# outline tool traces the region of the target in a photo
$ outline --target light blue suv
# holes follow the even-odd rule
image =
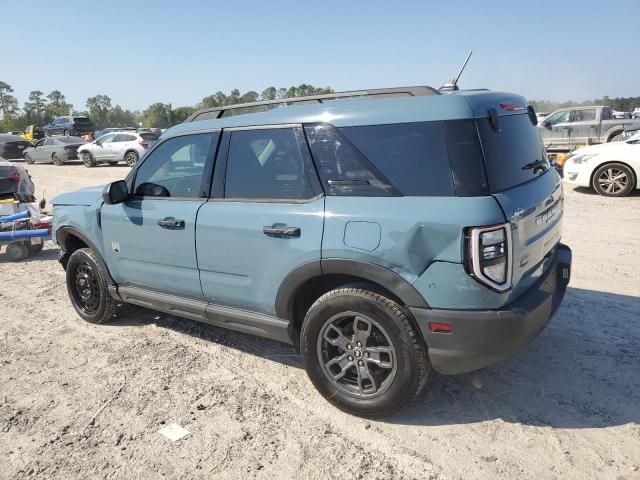
[[[439,92],[427,86],[363,91],[263,102],[199,111],[185,122],[166,131],[123,181],[61,195],[54,200],[54,229],[71,301],[80,316],[91,323],[110,321],[120,301],[288,343],[299,347],[309,378],[327,400],[343,410],[363,416],[388,416],[419,393],[431,368],[446,375],[480,369],[518,352],[544,329],[562,300],[570,276],[571,250],[560,242],[563,207],[562,181],[549,164],[535,125],[537,117],[522,96],[486,91]]]

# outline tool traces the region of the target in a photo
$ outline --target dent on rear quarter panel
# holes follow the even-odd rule
[[[361,197],[348,197],[328,196],[326,200],[325,226],[322,249],[322,258],[343,258],[363,261],[379,265],[396,272],[409,282],[414,283],[430,264],[437,261],[462,263],[463,228],[468,226],[489,225],[504,222],[504,214],[493,197],[367,197],[365,202]],[[351,222],[371,222],[380,226],[380,244],[372,251],[348,245],[345,241],[348,236],[347,226]]]

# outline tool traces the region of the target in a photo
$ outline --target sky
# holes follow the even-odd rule
[[[203,0],[76,2],[32,0],[27,3],[0,0],[3,45],[0,80],[11,84],[21,106],[32,90],[60,90],[76,110],[84,110],[87,97],[105,93],[125,109],[142,109],[155,102],[171,103],[174,107],[192,105],[219,90],[227,93],[232,89],[261,91],[268,86],[286,87],[303,83],[343,90],[415,85],[439,86],[456,74],[469,50],[475,52],[459,83],[462,88],[485,88],[515,92],[535,100],[583,100],[611,96],[639,96],[640,62],[635,61],[637,21],[640,15],[640,0],[619,0],[614,3],[588,0],[524,0],[394,1],[361,0],[288,1],[207,1]]]

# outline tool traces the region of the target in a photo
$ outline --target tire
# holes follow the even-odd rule
[[[72,304],[79,315],[87,322],[98,324],[104,323],[112,319],[115,313],[117,304],[108,291],[107,277],[96,254],[88,248],[83,248],[75,251],[69,258],[66,269],[66,276],[67,290]]]
[[[26,259],[30,254],[29,250],[27,246],[24,242],[13,242],[8,245],[6,249],[6,253],[12,261],[20,261]]]
[[[83,162],[83,163],[87,168],[91,168],[96,166],[96,162],[94,158],[90,152],[80,152],[80,157]]]
[[[34,164],[34,162],[30,155],[27,153],[25,153],[24,156],[25,162],[28,164]]]
[[[592,185],[595,191],[600,195],[612,197],[620,197],[628,195],[635,187],[637,179],[633,170],[625,164],[613,162],[603,165],[596,170],[593,176]]]
[[[43,250],[44,243],[40,243],[38,244],[28,244],[27,247],[28,249],[30,254],[34,254],[38,253]]]
[[[65,136],[69,136],[69,130],[65,129],[63,132],[64,137]]]
[[[618,142],[623,140],[623,136],[622,133],[617,133],[610,137],[607,143],[612,142]]]
[[[384,417],[394,414],[414,398],[424,386],[430,368],[425,345],[408,312],[398,303],[380,294],[364,288],[342,288],[328,292],[317,300],[307,312],[301,329],[300,346],[304,366],[311,381],[324,398],[338,408],[352,414],[365,417]]]
[[[134,151],[127,151],[124,158],[128,166],[133,167],[137,162],[139,158],[138,152]]]
[[[59,157],[57,153],[54,153],[52,156],[53,165],[60,166],[64,165],[64,161],[62,161]]]

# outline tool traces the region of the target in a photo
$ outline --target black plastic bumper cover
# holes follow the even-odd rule
[[[520,351],[548,325],[563,297],[569,281],[572,255],[570,248],[558,243],[552,263],[537,283],[510,305],[499,310],[446,310],[410,308],[428,345],[430,360],[435,370],[443,374],[458,374],[483,368],[506,358]],[[432,333],[429,328],[430,322],[451,324],[452,333]]]

